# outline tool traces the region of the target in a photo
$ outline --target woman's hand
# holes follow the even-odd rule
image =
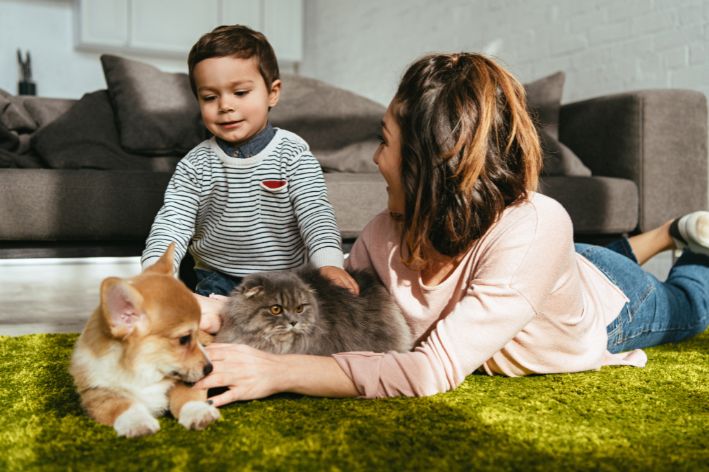
[[[207,333],[214,334],[219,331],[221,324],[221,319],[219,315],[227,301],[228,297],[220,295],[212,294],[208,297],[203,296],[198,294],[194,294],[200,307],[201,312],[201,316],[199,328]]]
[[[284,378],[284,364],[279,361],[280,356],[255,349],[242,344],[215,344],[208,345],[206,349],[213,366],[213,370],[211,374],[195,384],[194,388],[201,389],[208,389],[218,387],[228,387],[227,391],[210,399],[216,407],[240,400],[250,400],[266,397],[279,392]]]
[[[214,343],[205,347],[213,366],[213,371],[206,377],[195,384],[194,388],[205,389],[220,387],[227,387],[228,391],[211,398],[214,405],[220,406],[236,401],[257,399],[283,392],[298,393],[313,396],[342,397],[351,397],[359,395],[356,387],[332,357],[305,355],[277,355],[258,350],[242,344],[222,344]]]
[[[348,290],[355,295],[359,295],[359,287],[357,283],[351,275],[343,269],[333,266],[324,266],[319,269],[320,274],[335,284]]]

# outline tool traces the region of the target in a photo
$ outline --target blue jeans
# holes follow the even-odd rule
[[[194,268],[197,279],[197,283],[195,287],[195,293],[205,296],[209,296],[210,294],[229,295],[234,288],[241,282],[242,278],[221,273],[222,272]]]
[[[695,254],[686,250],[673,266],[665,282],[661,282],[638,264],[627,239],[621,239],[604,248],[586,244],[576,244],[576,251],[590,261],[626,294],[629,300],[622,309],[619,315],[608,327],[608,351],[615,353],[688,339],[703,332],[709,324],[709,256]]]

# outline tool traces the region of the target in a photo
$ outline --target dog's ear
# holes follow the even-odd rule
[[[117,338],[124,338],[135,332],[147,332],[148,321],[143,309],[143,298],[136,288],[120,278],[114,277],[108,277],[101,284],[101,308],[112,335]]]
[[[162,256],[153,264],[145,269],[145,272],[155,272],[168,275],[173,275],[173,265],[175,244],[173,241],[168,247]]]

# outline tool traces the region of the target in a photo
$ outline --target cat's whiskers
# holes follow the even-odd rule
[[[360,287],[360,297],[345,296],[339,288],[323,277],[316,268],[308,267],[294,271],[286,271],[252,274],[244,279],[232,296],[227,311],[223,316],[225,322],[216,338],[221,342],[235,342],[251,345],[256,348],[276,353],[290,353],[328,354],[353,350],[384,352],[393,349],[403,352],[411,348],[410,332],[402,313],[373,273],[367,272],[353,273]],[[379,329],[373,329],[367,327],[373,324]]]

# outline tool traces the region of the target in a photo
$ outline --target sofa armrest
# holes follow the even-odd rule
[[[639,206],[638,231],[646,231],[686,212],[707,208],[707,99],[701,92],[674,89],[638,91],[600,97],[563,105],[560,112],[560,140],[575,152],[595,175],[631,179],[638,187]]]

